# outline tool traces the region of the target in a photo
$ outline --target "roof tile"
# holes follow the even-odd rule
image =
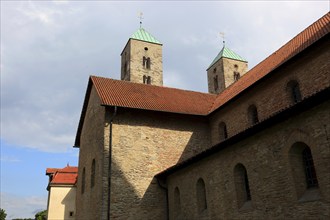
[[[51,180],[50,184],[58,184],[71,185],[75,185],[77,180],[78,172],[78,167],[71,166],[67,166],[63,168],[47,168],[46,171],[46,175],[50,175],[51,176]]]
[[[206,115],[217,95],[176,89],[172,88],[149,85],[142,84],[99,77],[91,76],[91,80],[96,89],[98,94],[101,99],[102,105],[125,107],[139,109],[145,109],[157,111],[161,111],[187,114],[202,115]]]

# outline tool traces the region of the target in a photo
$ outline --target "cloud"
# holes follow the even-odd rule
[[[119,79],[120,73],[120,54],[129,37],[139,26],[138,11],[144,12],[143,26],[152,34],[163,43],[163,69],[165,86],[207,92],[206,69],[223,46],[218,32],[226,32],[226,45],[249,61],[250,68],[255,65],[326,12],[327,2],[283,2],[279,3],[251,2],[164,2],[127,2],[105,1],[92,2],[64,1],[6,1],[1,3],[1,119],[1,138],[12,145],[52,152],[66,152],[73,145],[89,75],[96,75]]]
[[[20,196],[13,194],[5,193],[1,192],[1,208],[2,208],[6,211],[7,215],[7,219],[20,218],[34,218],[36,213],[41,210],[43,210],[47,209],[47,196]]]
[[[16,162],[14,163],[18,162],[20,162],[22,161],[15,156],[7,155],[5,155],[1,154],[0,160],[2,161],[0,162]]]

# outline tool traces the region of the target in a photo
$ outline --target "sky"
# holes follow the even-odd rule
[[[89,76],[94,75],[116,79],[120,79],[120,55],[129,38],[139,27],[138,13],[143,12],[142,27],[150,33],[163,44],[163,64],[164,86],[203,92],[207,92],[206,70],[223,46],[220,32],[225,32],[225,45],[250,62],[249,70],[267,57],[311,24],[329,11],[330,0],[315,1],[128,1],[10,1],[1,0],[1,113],[0,142],[1,146],[0,193],[0,207],[6,210],[8,219],[34,217],[35,213],[47,208],[47,190],[48,178],[45,174],[45,170],[50,167],[61,168],[67,165],[78,166],[79,149],[73,147]]]

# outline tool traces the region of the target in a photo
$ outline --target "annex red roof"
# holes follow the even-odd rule
[[[50,177],[50,185],[53,184],[54,184],[75,185],[77,180],[78,172],[78,167],[70,166],[65,167],[60,169],[56,168],[47,168],[46,171],[46,175],[49,175]]]
[[[141,109],[179,113],[185,114],[202,115],[206,115],[211,107],[216,95],[204,93],[190,91],[158,86],[148,85],[117,80],[106,78],[91,76],[91,80],[94,85],[103,105],[126,107],[130,108]]]

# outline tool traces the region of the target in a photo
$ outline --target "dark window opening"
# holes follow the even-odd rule
[[[248,178],[246,169],[245,168],[244,177],[244,181],[246,196],[246,200],[249,201],[251,200],[251,195],[250,191]]]
[[[147,84],[147,76],[145,75],[143,75],[143,84]]]
[[[218,81],[218,77],[217,74],[214,78],[214,90],[217,91],[219,87]]]
[[[222,121],[219,125],[219,131],[220,139],[221,141],[227,139],[228,136],[226,124],[223,122]]]
[[[318,182],[315,169],[311,151],[309,147],[307,147],[303,150],[302,154],[303,158],[303,165],[305,170],[305,174],[306,178],[307,188],[318,187]]]
[[[235,81],[239,80],[240,76],[240,73],[236,71],[234,71],[234,81]]]
[[[216,70],[218,69],[214,68],[213,71],[213,73],[216,73]]]
[[[74,212],[72,211],[70,211],[69,214],[70,217],[73,217],[74,216]]]
[[[149,75],[147,78],[147,82],[145,83],[150,84],[151,84],[151,77]]]
[[[144,55],[143,60],[143,68],[150,69],[151,65],[151,59],[148,57],[147,59]]]
[[[148,47],[145,47],[144,50],[147,51],[148,51]]]
[[[235,186],[237,199],[238,208],[241,208],[247,202],[252,200],[251,192],[250,189],[248,176],[247,171],[244,165],[240,163],[235,166],[234,171]]]
[[[250,107],[249,105],[248,111],[248,115],[250,123],[253,125],[259,122],[258,113],[257,109],[255,105],[251,105]]]
[[[206,194],[205,184],[202,178],[200,178],[197,182],[196,189],[198,210],[199,212],[200,213],[207,209],[207,205]]]
[[[150,69],[151,63],[151,62],[150,58],[147,58],[146,68],[149,69]]]
[[[301,101],[302,97],[301,96],[300,88],[299,87],[299,83],[297,81],[293,80],[291,81],[287,84],[287,88],[290,94],[289,94],[291,97],[293,103],[295,103]]]
[[[143,68],[146,68],[147,59],[144,55],[143,60]]]

